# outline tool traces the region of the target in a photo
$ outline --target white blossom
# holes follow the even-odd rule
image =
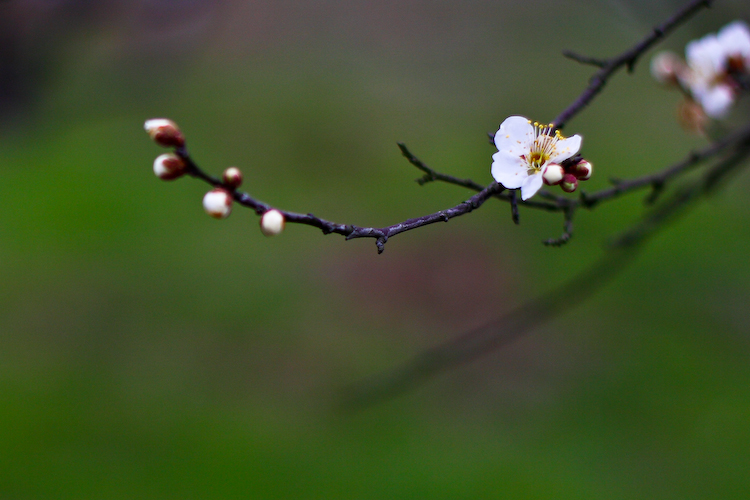
[[[521,189],[521,198],[526,200],[533,196],[542,186],[545,167],[552,163],[558,164],[576,154],[580,148],[582,139],[578,134],[566,139],[555,129],[553,124],[545,125],[534,122],[520,116],[511,116],[502,123],[494,138],[498,152],[494,154],[491,172],[494,179],[508,189]]]
[[[746,73],[750,68],[750,30],[744,22],[736,21],[724,27],[716,34],[710,34],[689,43],[686,47],[686,58],[688,69],[680,78],[683,84],[693,97],[703,108],[706,114],[713,118],[722,118],[729,112],[737,96],[736,81],[731,77],[738,73]]]

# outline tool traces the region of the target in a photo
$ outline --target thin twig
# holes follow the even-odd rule
[[[438,222],[446,222],[451,219],[468,213],[478,208],[488,199],[501,193],[506,189],[495,181],[484,187],[472,184],[471,188],[480,188],[478,193],[456,206],[423,216],[406,220],[396,224],[380,228],[341,224],[326,220],[310,213],[302,214],[275,208],[284,215],[286,222],[308,225],[318,228],[325,234],[337,234],[345,236],[346,240],[362,238],[375,238],[378,254],[383,252],[385,244],[392,236]],[[188,173],[213,185],[225,188],[232,193],[233,198],[237,203],[252,209],[258,214],[262,214],[275,207],[258,200],[244,192],[232,189],[225,185],[218,179],[203,172],[191,158],[185,147],[176,149],[176,152],[188,166]]]
[[[630,49],[613,58],[599,61],[602,65],[600,70],[591,77],[589,85],[572,104],[552,121],[558,129],[562,129],[567,123],[572,118],[591,102],[595,96],[599,93],[612,75],[623,66],[627,67],[629,72],[633,71],[638,58],[673,29],[701,9],[709,7],[714,0],[693,0],[665,22],[654,28],[650,34]],[[578,56],[589,61],[594,59],[588,59]]]
[[[608,62],[607,60],[600,59],[584,56],[572,51],[568,50],[564,50],[562,53],[565,57],[580,63],[583,64],[592,65],[600,68],[606,66]]]

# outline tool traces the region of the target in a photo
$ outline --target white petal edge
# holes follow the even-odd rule
[[[721,29],[717,35],[718,40],[722,45],[729,56],[740,55],[747,58],[750,53],[750,30],[747,25],[742,21],[734,21]]]
[[[528,176],[521,187],[522,200],[525,201],[530,198],[539,191],[543,184],[543,178],[541,174],[537,174]]]
[[[556,155],[550,158],[549,162],[555,163],[559,163],[575,155],[580,150],[582,139],[581,135],[576,135],[563,139],[559,140],[555,146]]]
[[[520,188],[528,175],[528,167],[525,162],[518,157],[513,156],[504,150],[493,154],[493,162],[491,168],[491,174],[495,181],[499,183],[508,189],[515,189]]]
[[[498,150],[508,150],[513,152],[517,147],[520,155],[520,150],[530,143],[534,136],[534,128],[527,118],[520,116],[510,116],[500,126],[495,135],[494,141]]]
[[[718,119],[726,116],[734,102],[735,98],[734,93],[730,87],[726,85],[717,85],[708,91],[701,93],[698,97],[701,105],[708,116]]]

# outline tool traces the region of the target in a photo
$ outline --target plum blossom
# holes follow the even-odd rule
[[[739,90],[735,77],[750,70],[750,30],[743,21],[734,21],[723,28],[716,34],[710,34],[689,43],[686,47],[686,60],[688,68],[682,75],[681,82],[693,97],[703,108],[706,114],[713,118],[722,118],[728,113],[736,98]]]
[[[726,70],[730,72],[747,72],[750,68],[750,28],[742,21],[734,21],[723,28],[718,32],[717,37],[721,45],[724,47],[726,59]]]
[[[542,186],[544,182],[543,176],[546,168],[555,165],[559,167],[560,163],[570,158],[579,151],[582,139],[578,134],[566,139],[555,129],[553,124],[540,124],[519,116],[511,116],[502,123],[494,138],[498,152],[494,154],[491,172],[494,179],[508,189],[521,189],[522,200],[530,199]]]

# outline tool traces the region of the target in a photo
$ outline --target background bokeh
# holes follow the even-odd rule
[[[523,210],[521,226],[512,225],[507,205],[491,202],[474,214],[395,237],[378,256],[371,240],[349,241],[299,225],[272,239],[261,236],[255,215],[239,206],[227,221],[208,218],[199,203],[208,186],[192,179],[163,183],[151,173],[152,159],[161,152],[142,131],[145,118],[167,116],[180,123],[198,164],[217,174],[231,164],[244,170],[246,190],[267,203],[345,223],[379,226],[453,206],[469,194],[457,186],[414,184],[419,173],[398,154],[398,140],[439,171],[488,183],[491,149],[485,135],[512,113],[550,121],[581,92],[593,70],[560,57],[564,47],[602,58],[625,49],[673,11],[681,2],[609,1],[210,1],[197,0],[116,2],[7,0],[0,3],[0,404],[0,497],[5,499],[232,498],[288,499],[509,498],[529,499],[746,498],[750,493],[750,245],[747,172],[653,239],[627,271],[587,301],[501,350],[427,381],[415,390],[357,412],[341,411],[342,390],[549,291],[600,257],[605,240],[637,221],[644,209],[639,194],[578,214],[575,239],[559,250],[539,243],[562,232],[560,216]],[[597,168],[588,189],[605,187],[609,177],[631,177],[661,168],[706,142],[683,131],[674,119],[679,96],[654,84],[643,61],[634,74],[617,74],[596,102],[565,129],[584,136],[584,152]],[[660,45],[680,52],[686,41],[750,14],[744,0],[718,1]]]

